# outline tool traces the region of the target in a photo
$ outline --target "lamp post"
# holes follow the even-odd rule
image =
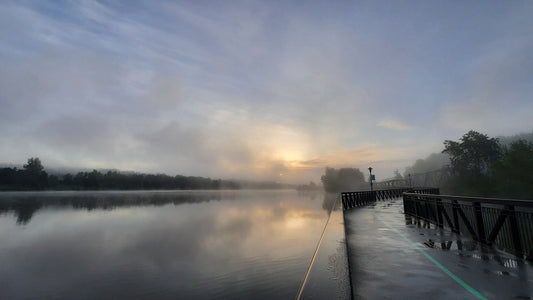
[[[373,180],[372,175],[372,169],[374,168],[370,167],[368,169],[370,173],[370,183],[371,191],[373,191],[373,185],[372,178]]]
[[[412,190],[412,178],[410,172],[408,175],[409,186]]]

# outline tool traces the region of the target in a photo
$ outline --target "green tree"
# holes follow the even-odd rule
[[[495,193],[494,187],[491,183],[490,171],[492,166],[501,156],[501,148],[497,139],[488,137],[488,136],[472,130],[462,136],[459,142],[448,140],[444,141],[445,148],[442,152],[448,154],[450,158],[453,176],[443,186],[444,190],[453,193],[457,193],[474,196],[489,196]]]
[[[494,180],[494,184],[497,188],[498,192],[498,196],[503,197],[527,199],[533,199],[533,144],[525,141],[526,140],[519,140],[512,143],[509,148],[504,148],[501,160],[494,164],[493,168]]]
[[[23,171],[23,183],[33,188],[44,188],[47,184],[48,176],[44,169],[43,165],[38,157],[34,158],[32,157],[27,160],[27,164],[23,165],[24,170]]]
[[[44,169],[40,160],[38,157],[34,158],[32,157],[27,160],[27,165],[26,163],[23,167],[26,172],[33,174],[40,174]]]
[[[491,164],[499,159],[501,155],[501,150],[498,139],[488,137],[488,136],[472,130],[461,137],[460,142],[445,140],[444,142],[445,148],[442,152],[449,155],[452,167],[452,171],[459,175],[477,176],[488,172]]]
[[[4,185],[8,187],[11,187],[17,183],[17,169],[15,168],[1,168],[0,171],[0,186]]]

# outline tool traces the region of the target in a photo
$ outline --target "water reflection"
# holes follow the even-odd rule
[[[178,205],[186,203],[197,203],[213,201],[218,201],[222,199],[227,200],[235,199],[237,192],[225,191],[187,191],[183,192],[169,191],[143,191],[141,192],[59,192],[37,193],[4,193],[0,194],[0,214],[4,213],[12,213],[16,216],[18,225],[25,225],[29,223],[35,212],[44,207],[68,207],[91,210],[98,209],[111,210],[120,207],[145,206],[159,206],[169,204]],[[308,198],[313,201],[320,197],[322,198],[322,208],[330,213],[338,195],[336,194],[326,194],[314,191],[306,192],[300,192],[297,193],[299,197]],[[340,203],[337,203],[335,209],[339,208]]]
[[[214,200],[220,200],[222,197],[222,192],[216,191],[204,191],[200,192],[194,191],[179,192],[171,191],[144,191],[140,192],[45,192],[41,193],[31,192],[9,192],[0,194],[0,213],[6,213],[13,212],[17,218],[17,224],[22,225],[28,224],[34,213],[38,210],[44,207],[68,207],[91,210],[98,209],[111,210],[120,207],[145,206],[157,206],[171,204],[177,205],[187,203],[191,203],[208,202]],[[235,197],[231,192],[226,192],[223,196],[227,201]]]
[[[12,299],[33,297],[42,298],[181,298],[293,298],[297,290],[328,214],[322,207],[327,200],[320,196],[303,196],[291,191],[241,191],[234,192],[64,193],[5,195],[0,200],[3,214],[0,215],[0,282],[4,283],[0,292],[0,299]]]
[[[26,200],[28,201],[20,202],[18,201],[11,204],[10,207],[3,207],[3,205],[0,205],[0,213],[6,211],[13,210],[17,218],[17,225],[24,225],[28,223],[31,219],[34,213],[38,210],[43,206],[42,202],[31,199]]]
[[[405,214],[406,226],[427,229],[425,232],[420,232],[419,235],[432,236],[436,237],[427,239],[421,243],[425,248],[438,249],[445,251],[457,251],[457,256],[464,258],[471,258],[484,261],[495,262],[502,267],[513,268],[518,268],[525,265],[524,261],[513,256],[499,251],[493,247],[487,245],[476,241],[470,238],[439,228],[434,224]],[[499,275],[507,275],[499,271],[489,272]]]
[[[340,209],[342,205],[342,201],[336,201],[339,196],[339,194],[333,193],[325,193],[323,197],[322,208],[327,211],[328,211],[328,214],[331,214],[332,210],[339,209]]]

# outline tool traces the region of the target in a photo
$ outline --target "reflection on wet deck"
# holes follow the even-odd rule
[[[371,206],[361,207],[345,212],[346,236],[347,240],[353,295],[355,299],[400,299],[411,298],[416,299],[428,297],[439,299],[508,299],[512,298],[525,299],[533,299],[533,267],[530,262],[477,242],[469,237],[462,236],[424,221],[403,214],[402,200],[398,198],[390,201],[378,202]]]

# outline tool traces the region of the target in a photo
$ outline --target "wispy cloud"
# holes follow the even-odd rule
[[[304,6],[286,2],[245,1],[238,4],[223,2],[212,3],[155,1],[149,4],[87,1],[66,3],[1,1],[0,9],[0,158],[12,162],[20,162],[31,156],[39,156],[47,164],[102,166],[133,170],[223,177],[264,178],[290,180],[317,180],[325,166],[339,167],[376,165],[391,172],[404,161],[425,156],[446,139],[472,128],[491,134],[506,134],[531,130],[532,86],[533,39],[531,33],[533,7],[530,3],[470,4],[455,5],[428,3],[395,4],[336,2],[334,6],[311,0]]]
[[[387,120],[388,121],[383,120],[385,121],[380,121],[377,125],[377,126],[386,128],[396,130],[402,131],[411,129],[411,126],[399,121]]]

